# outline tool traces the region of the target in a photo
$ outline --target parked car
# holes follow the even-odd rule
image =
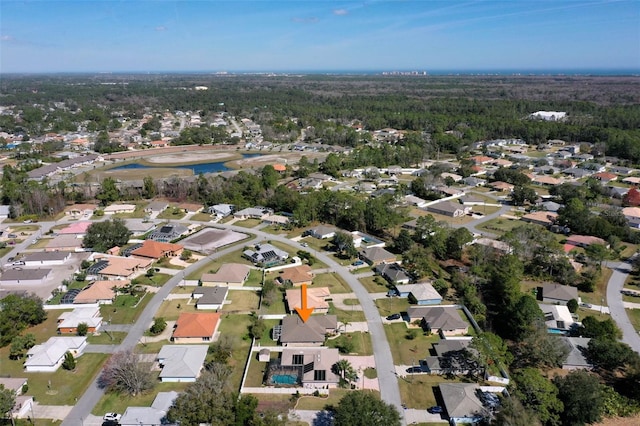
[[[422,368],[417,366],[413,366],[406,369],[406,372],[409,373],[421,373],[423,372]]]
[[[588,309],[592,308],[592,304],[586,303],[581,303],[581,306],[585,308],[590,308]]]
[[[356,266],[356,267],[365,265],[365,262],[361,260],[358,260],[354,262],[353,261],[352,266]]]
[[[303,241],[300,245],[303,247],[308,247],[308,243],[304,242]]]
[[[15,238],[19,237],[15,234],[11,234],[13,233],[7,235],[9,236],[6,237],[11,238]]]
[[[118,422],[121,418],[121,414],[115,413],[107,413],[103,416],[103,420],[105,421],[114,422]]]
[[[401,314],[400,313],[397,313],[387,316],[387,320],[396,320],[401,318]]]
[[[15,257],[9,257],[8,260],[8,262],[11,262],[15,260]]]
[[[442,407],[438,406],[433,406],[429,408],[428,407],[427,411],[432,414],[439,414],[443,413],[443,411]]]

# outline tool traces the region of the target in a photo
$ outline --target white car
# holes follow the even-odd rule
[[[107,413],[103,416],[103,420],[105,421],[114,422],[118,422],[121,418],[121,414],[115,413]]]

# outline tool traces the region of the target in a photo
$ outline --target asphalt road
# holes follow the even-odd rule
[[[612,274],[608,282],[607,289],[607,301],[611,316],[623,333],[622,341],[627,344],[638,353],[640,353],[640,337],[634,328],[624,308],[621,291],[631,269],[631,265],[626,262],[607,262],[605,265],[612,269]]]
[[[153,318],[163,301],[172,290],[176,286],[182,281],[182,277],[197,269],[213,259],[232,252],[238,250],[238,246],[234,246],[221,250],[192,264],[184,270],[184,274],[178,274],[169,279],[161,289],[153,295],[153,297],[143,311],[138,319],[132,326],[127,336],[119,346],[118,351],[134,348],[139,342],[143,334],[152,324]],[[89,415],[104,393],[104,390],[98,386],[97,380],[99,376],[96,376],[96,378],[90,385],[81,398],[79,398],[76,404],[62,424],[62,426],[76,426],[81,424],[81,420]],[[254,244],[259,241],[255,239],[246,243],[249,244]],[[244,229],[245,234],[248,230]]]

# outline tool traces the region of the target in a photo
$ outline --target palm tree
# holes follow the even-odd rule
[[[332,370],[341,377],[343,381],[347,382],[351,382],[355,373],[354,369],[349,361],[345,359],[341,359],[334,364]]]

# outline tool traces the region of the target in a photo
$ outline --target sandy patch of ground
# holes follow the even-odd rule
[[[199,162],[205,161],[204,160],[213,162],[235,157],[237,154],[226,152],[211,153],[211,152],[188,152],[184,153],[179,153],[148,157],[144,159],[150,163],[161,164],[188,163]]]

